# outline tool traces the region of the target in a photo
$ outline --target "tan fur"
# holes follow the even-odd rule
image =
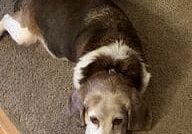
[[[37,42],[40,35],[38,30],[37,29],[34,25],[32,21],[33,16],[29,21],[30,16],[28,12],[20,11],[17,12],[11,15],[9,14],[4,15],[4,16],[1,21],[3,29],[9,32],[9,33],[13,39],[14,40],[20,45],[28,45],[33,44]]]
[[[41,32],[39,28],[36,23],[34,16],[35,11],[34,10],[32,6],[32,2],[31,0],[27,0],[24,4],[23,2],[20,8],[19,6],[19,10],[14,13],[5,15],[2,19],[1,22],[2,23],[7,23],[6,17],[8,16],[18,23],[19,25],[20,23],[21,28],[27,28],[30,34],[26,39],[23,39],[23,42],[25,43],[20,44],[21,43],[16,41],[18,44],[23,45],[28,45],[36,43],[36,42],[41,40],[43,38],[41,34]],[[19,33],[19,31],[16,32]],[[19,37],[22,38],[22,37],[23,36]],[[3,29],[6,30],[8,29]]]
[[[20,8],[20,10],[15,13],[13,14],[15,15],[13,15],[15,19],[19,21],[21,25],[22,23],[23,27],[28,27],[31,32],[32,33],[37,36],[40,36],[41,35],[40,30],[36,23],[34,16],[35,12],[32,6],[32,0],[26,0],[28,1],[24,2]]]
[[[27,41],[30,43],[26,45],[28,45],[33,44],[40,40],[42,38],[40,30],[36,23],[34,16],[34,12],[33,8],[31,4],[32,4],[30,0],[27,0],[29,1],[25,1],[27,2],[21,6],[19,11],[16,12],[12,15],[11,15],[15,20],[19,22],[21,26],[25,28],[26,26],[30,32],[31,32],[33,36],[31,37],[31,41]]]
[[[125,134],[126,130],[127,116],[127,108],[131,107],[130,102],[132,87],[129,87],[123,84],[124,80],[117,76],[115,73],[108,77],[104,74],[101,72],[90,78],[85,85],[82,86],[87,89],[88,89],[87,93],[84,99],[84,104],[87,109],[86,113],[85,114],[85,121],[87,125],[87,129],[86,131],[87,133],[91,133],[91,131],[98,131],[98,134],[113,134],[111,133],[120,134]],[[95,127],[95,125],[90,121],[90,117],[91,117],[93,113],[99,120],[100,121],[100,125]],[[113,126],[113,120],[116,118],[122,118],[123,120],[122,124],[121,124],[117,126]]]
[[[124,77],[120,75],[115,72],[109,72],[101,71],[94,74],[87,79],[82,85],[81,89],[76,91],[77,98],[80,97],[80,100],[76,100],[74,95],[73,98],[74,102],[78,102],[80,105],[79,109],[81,114],[81,120],[84,118],[86,126],[86,134],[126,134],[128,130],[149,130],[151,125],[151,115],[147,105],[145,101],[142,97],[140,93],[132,86],[127,83],[129,83]],[[122,119],[121,123],[117,125],[114,125],[114,119]],[[96,125],[91,118],[96,118]]]

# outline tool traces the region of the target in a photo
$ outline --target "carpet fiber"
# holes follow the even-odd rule
[[[153,115],[153,127],[151,131],[147,132],[139,132],[139,134],[192,134],[192,47],[192,0],[114,0],[127,14],[135,27],[144,45],[145,55],[152,73],[152,78],[148,89],[146,95],[151,104]],[[0,105],[9,116],[14,123],[23,134],[83,134],[83,129],[78,126],[78,122],[73,119],[70,123],[67,117],[67,101],[72,85],[72,63],[56,60],[50,57],[40,45],[35,45],[27,47],[19,46],[11,40],[9,36],[5,36],[0,42]],[[0,17],[8,11],[12,11],[14,0],[0,0]]]

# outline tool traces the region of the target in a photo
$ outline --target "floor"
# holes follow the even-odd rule
[[[20,134],[16,127],[15,127],[4,112],[0,107],[0,134]]]

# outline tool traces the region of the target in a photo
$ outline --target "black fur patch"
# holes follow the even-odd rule
[[[86,67],[82,69],[82,75],[85,77],[80,81],[80,85],[81,84],[86,81],[89,77],[96,73],[96,72],[105,71],[109,73],[110,73],[110,70],[114,70],[117,74],[122,75],[129,83],[130,81],[132,86],[133,85],[139,91],[141,90],[142,82],[142,66],[140,60],[137,55],[133,55],[135,54],[132,55],[126,59],[122,60],[116,60],[114,61],[111,57],[103,55],[99,56],[94,62],[90,64]]]

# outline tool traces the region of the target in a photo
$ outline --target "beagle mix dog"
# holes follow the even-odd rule
[[[86,127],[85,134],[125,134],[129,131],[140,130],[146,130],[150,128],[151,120],[151,114],[147,104],[142,96],[148,85],[150,78],[150,74],[147,70],[143,59],[141,43],[133,27],[125,13],[110,0],[17,0],[14,13],[4,15],[0,22],[0,36],[5,30],[9,33],[13,40],[20,45],[27,45],[39,42],[43,45],[50,55],[56,58],[62,59],[66,58],[71,61],[76,63],[74,70],[74,74],[73,78],[74,88],[73,92],[69,98],[69,109],[71,114],[78,113],[80,118]]]

